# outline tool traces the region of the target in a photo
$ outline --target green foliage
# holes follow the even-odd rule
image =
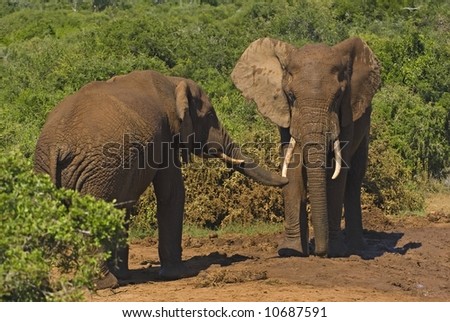
[[[253,182],[248,178],[225,167],[221,161],[215,160],[202,161],[197,160],[184,169],[184,175],[186,191],[186,205],[185,210],[187,222],[196,224],[214,229],[233,223],[250,224],[256,221],[267,222],[280,222],[283,212],[283,203],[279,189],[263,186]]]
[[[247,103],[232,84],[229,75],[240,55],[252,40],[266,36],[278,38],[300,46],[312,42],[336,43],[350,36],[359,36],[367,41],[381,61],[383,88],[375,97],[373,104],[373,136],[367,185],[384,209],[420,208],[420,196],[415,204],[403,199],[415,191],[415,182],[425,177],[445,178],[449,174],[450,147],[450,94],[450,47],[447,39],[450,28],[450,5],[448,1],[406,0],[399,1],[371,0],[341,1],[293,0],[251,1],[236,0],[192,1],[169,0],[161,1],[133,0],[9,0],[0,3],[0,119],[0,151],[5,151],[16,145],[28,156],[32,155],[38,134],[48,112],[63,98],[93,80],[102,80],[137,69],[154,69],[167,74],[191,78],[201,84],[208,93],[224,125],[235,140],[248,147],[250,143],[279,142],[276,128],[257,114],[254,104]],[[216,227],[232,221],[252,222],[251,216],[269,221],[278,216],[281,205],[278,189],[252,189],[257,185],[222,166],[198,170],[194,164],[185,169],[187,193],[186,220]],[[144,196],[139,218],[134,219],[145,231],[155,228],[153,199],[151,191]],[[257,148],[253,144],[248,153],[262,158],[269,167],[277,167],[278,155],[263,156],[266,148]],[[395,194],[391,187],[401,187],[410,192]],[[211,189],[201,191],[206,184]],[[214,201],[217,195],[222,204]],[[270,203],[265,210],[264,202]]]
[[[419,176],[424,173],[434,177],[441,178],[445,177],[450,166],[450,151],[448,125],[450,110],[450,105],[445,105],[429,103],[425,103],[419,95],[412,92],[410,88],[398,85],[386,85],[374,99],[375,107],[373,121],[374,125],[372,131],[373,141],[386,141],[401,157],[402,161],[408,169],[408,180],[415,176]],[[448,94],[443,96],[443,101],[447,98]]]
[[[438,39],[431,38],[410,24],[400,27],[403,29],[401,34],[389,35],[374,40],[374,47],[383,63],[383,81],[387,83],[394,83],[404,85],[414,92],[420,95],[425,102],[437,102],[440,98],[448,89],[450,85],[447,75],[450,68],[450,53],[448,49],[448,44],[443,43]]]
[[[305,1],[305,5],[292,6],[285,12],[274,17],[271,29],[275,32],[274,36],[280,38],[293,44],[301,45],[312,42],[324,42],[330,44],[336,43],[345,38],[348,34],[348,27],[341,21],[333,18],[333,13],[330,3],[317,1]]]
[[[82,299],[83,288],[92,286],[93,278],[98,276],[99,264],[107,255],[98,251],[102,246],[111,249],[120,241],[119,235],[123,228],[124,215],[111,204],[86,196],[81,196],[76,192],[68,190],[57,190],[51,182],[48,176],[34,175],[29,161],[16,151],[0,155],[0,237],[0,301],[72,301]]]
[[[369,194],[372,202],[388,214],[397,214],[405,210],[412,211],[419,211],[423,210],[424,204],[424,198],[423,191],[420,190],[419,184],[411,179],[411,171],[397,151],[391,147],[390,143],[382,140],[373,140],[369,148],[370,159],[364,182],[365,192]]]

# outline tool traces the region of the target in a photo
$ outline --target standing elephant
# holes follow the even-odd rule
[[[188,271],[182,262],[182,228],[185,193],[180,164],[179,153],[187,163],[191,153],[204,157],[215,157],[223,159],[229,166],[263,184],[278,186],[285,185],[288,180],[261,168],[243,155],[222,126],[205,92],[192,80],[175,77],[168,77],[154,71],[136,71],[129,74],[115,77],[107,81],[96,81],[82,87],[79,91],[63,100],[49,115],[37,143],[34,168],[37,173],[48,173],[56,186],[69,188],[109,201],[115,200],[119,208],[125,208],[128,219],[141,193],[153,182],[157,203],[157,214],[159,238],[158,250],[161,263],[160,275],[168,280],[184,277]],[[117,254],[119,260],[115,271],[104,268],[104,278],[97,282],[97,288],[113,287],[118,283],[116,278],[128,274],[128,246]]]
[[[371,101],[380,84],[380,64],[366,43],[359,38],[350,38],[331,47],[323,44],[313,44],[298,48],[276,39],[264,38],[252,42],[239,59],[231,75],[234,83],[247,99],[254,100],[260,113],[278,126],[280,130],[284,160],[282,172],[290,181],[283,189],[283,195],[285,211],[285,237],[278,249],[279,256],[308,256],[308,220],[306,207],[308,186],[315,243],[315,254],[320,256],[339,257],[364,248],[364,243],[361,213],[361,186],[367,163],[371,105]],[[343,205],[346,227],[345,238],[340,226]]]

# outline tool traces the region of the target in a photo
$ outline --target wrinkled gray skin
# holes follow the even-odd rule
[[[36,146],[34,168],[37,173],[48,173],[56,186],[70,188],[109,201],[116,200],[118,207],[125,208],[128,218],[141,194],[153,183],[157,204],[157,215],[159,234],[159,253],[161,264],[160,276],[167,279],[180,278],[191,274],[181,261],[182,250],[181,245],[183,213],[185,193],[180,166],[179,153],[187,163],[191,153],[204,157],[220,157],[231,167],[263,184],[281,186],[287,184],[287,179],[262,169],[242,154],[221,125],[207,96],[201,88],[191,80],[166,76],[153,71],[138,71],[116,77],[104,82],[92,82],[64,100],[49,114]],[[128,273],[128,247],[117,253],[118,265],[114,269],[114,275],[104,266],[104,278],[97,282],[97,288],[114,287],[117,283],[116,277],[126,277]]]
[[[371,101],[380,84],[380,69],[378,61],[368,46],[360,38],[351,38],[333,46],[315,44],[297,48],[287,43],[264,37],[250,44],[238,61],[232,73],[233,82],[245,97],[255,101],[260,113],[279,126],[284,158],[291,138],[296,139],[292,158],[288,163],[287,177],[290,183],[283,188],[285,212],[285,237],[278,250],[279,256],[308,256],[308,226],[306,206],[308,189],[315,243],[315,255],[337,257],[361,250],[365,247],[361,215],[360,191],[367,163],[371,105]],[[342,212],[344,206],[346,238],[340,228]],[[343,167],[334,173],[338,158]],[[337,157],[340,149],[341,158]]]

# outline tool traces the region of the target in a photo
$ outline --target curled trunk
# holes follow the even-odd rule
[[[270,186],[285,186],[288,182],[287,178],[282,177],[277,174],[262,168],[250,159],[244,156],[239,152],[237,152],[239,158],[245,161],[239,165],[234,165],[233,168],[238,171],[247,176],[262,184]]]
[[[215,156],[220,158],[234,169],[260,183],[269,186],[283,186],[287,184],[288,180],[273,172],[266,170],[261,167],[250,158],[242,154],[240,149],[231,139],[227,132],[222,128],[219,129],[220,134],[220,138],[216,138],[216,142],[221,142],[221,147],[215,148],[219,151],[224,151],[222,152],[218,152]]]

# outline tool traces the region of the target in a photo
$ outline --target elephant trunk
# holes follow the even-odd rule
[[[250,158],[242,154],[242,153],[238,145],[234,143],[226,131],[226,130],[221,127],[220,129],[222,146],[223,152],[215,154],[234,169],[243,174],[262,184],[270,186],[283,186],[287,184],[288,180],[273,172],[263,169]]]
[[[329,235],[328,226],[327,199],[325,183],[325,169],[319,169],[307,169],[307,173],[309,184],[311,211],[311,217],[315,238],[315,255],[326,257],[328,253],[328,233]]]
[[[249,177],[262,184],[270,186],[285,186],[288,182],[287,178],[282,177],[275,173],[269,171],[262,168],[258,165],[251,159],[242,155],[240,151],[236,152],[237,157],[241,158],[245,161],[239,165],[234,165],[233,168],[243,174]]]
[[[315,238],[315,254],[324,257],[328,255],[328,246],[329,230],[327,204],[326,173],[325,164],[326,166],[326,151],[322,144],[312,144],[304,149],[304,155],[305,165],[307,169],[307,175],[309,187],[309,194],[311,209],[311,217]],[[320,141],[315,140],[312,142],[321,142]]]

